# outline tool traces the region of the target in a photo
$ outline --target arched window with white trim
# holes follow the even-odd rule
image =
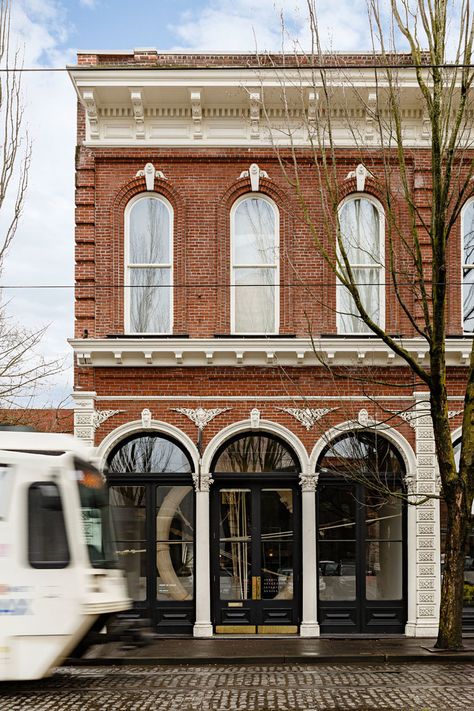
[[[233,333],[254,335],[278,333],[279,325],[279,215],[277,207],[272,200],[260,194],[254,194],[239,199],[233,206],[231,214],[231,328]]]
[[[375,323],[383,327],[385,319],[384,266],[384,214],[381,205],[372,198],[364,195],[356,195],[344,200],[340,206],[338,215],[342,242],[350,265],[354,281],[357,285],[362,304],[370,317]],[[337,284],[337,333],[350,334],[371,333],[370,329],[361,318],[352,295],[342,284]]]
[[[462,312],[463,326],[464,333],[474,333],[474,199],[472,199],[463,207],[462,218],[462,299],[463,308]]]
[[[172,332],[172,319],[173,299],[172,294],[173,250],[172,238],[173,230],[173,210],[170,204],[162,195],[148,194],[134,199],[128,204],[125,213],[125,325],[128,333],[146,333],[167,334]]]

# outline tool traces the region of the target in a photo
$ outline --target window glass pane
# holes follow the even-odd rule
[[[378,210],[372,202],[363,198],[357,198],[346,202],[341,209],[339,215],[341,234],[348,259],[352,264],[370,264],[380,262],[380,219]]]
[[[320,540],[354,540],[356,536],[356,501],[355,486],[341,481],[338,486],[331,485],[319,484],[318,489],[319,502],[318,533]]]
[[[170,286],[171,272],[169,268],[162,269],[154,268],[129,268],[130,285],[129,289],[130,311],[130,331],[138,333],[169,333],[171,325],[171,315],[170,311],[171,297],[171,290]]]
[[[466,267],[463,271],[463,327],[464,331],[469,333],[474,331],[474,269],[467,269]]]
[[[158,486],[156,492],[157,515],[156,522],[156,538],[157,600],[193,600],[194,563],[193,548],[194,534],[194,505],[193,490],[191,486]]]
[[[299,472],[299,466],[291,451],[284,443],[277,439],[264,435],[244,435],[227,444],[218,457],[213,469],[216,472]]]
[[[380,269],[368,268],[359,269],[355,268],[352,270],[354,280],[357,285],[360,299],[363,306],[371,319],[378,324],[380,323]],[[366,333],[371,332],[369,328],[362,319],[351,294],[340,282],[337,286],[339,293],[339,304],[338,308],[339,326],[339,330],[344,333]]]
[[[376,540],[381,539],[394,541],[395,540],[402,541],[402,499],[393,497],[387,498],[378,493],[366,490],[366,534],[367,538]]]
[[[351,541],[325,542],[319,541],[319,558],[318,562],[319,572],[319,591],[321,600],[355,600],[356,594],[356,543]]]
[[[275,251],[276,243],[276,231],[275,208],[267,201],[260,198],[248,198],[241,202],[235,210],[234,221],[233,250],[233,258],[234,264],[272,264],[276,262],[277,256]]]
[[[402,600],[403,563],[402,542],[384,541],[369,541],[366,546],[366,600]]]
[[[464,209],[462,218],[463,228],[464,254],[463,258],[464,264],[469,264],[474,265],[474,201],[470,201]]]
[[[51,482],[38,482],[30,486],[28,492],[28,559],[31,566],[35,568],[63,568],[69,564],[70,556],[61,497],[57,485]]]
[[[170,215],[168,207],[159,199],[149,197],[141,199],[134,204],[130,211],[130,226],[129,259],[130,263],[141,264],[167,264],[171,262],[170,247]]]
[[[293,599],[293,563],[294,559],[293,540],[293,491],[289,489],[262,489],[260,498],[261,506],[261,535],[262,541],[261,552],[262,558],[261,562],[262,570],[261,593],[263,599]]]
[[[251,599],[251,491],[243,489],[228,489],[219,491],[220,503],[219,554],[219,579],[220,599],[225,600],[244,600]]]
[[[399,483],[404,474],[404,469],[395,449],[386,438],[369,431],[360,431],[356,432],[350,432],[330,442],[323,452],[318,464],[320,474],[326,476],[339,476],[361,480],[368,476],[379,478],[383,485],[391,489],[399,487]]]
[[[134,601],[141,601],[146,599],[146,557],[147,547],[145,527],[146,512],[145,507],[145,486],[111,486],[110,491],[110,502],[117,539],[117,550],[120,564],[126,575],[129,593]]]
[[[191,473],[192,469],[188,458],[183,450],[175,443],[156,434],[142,435],[141,434],[132,437],[119,444],[111,453],[108,460],[108,468],[111,473]]]
[[[276,325],[275,318],[275,270],[271,268],[234,268],[235,331],[239,333],[257,333],[262,334],[275,332]]]

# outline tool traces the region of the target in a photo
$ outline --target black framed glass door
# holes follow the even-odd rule
[[[248,482],[243,485],[241,480],[237,483],[230,481],[214,484],[212,488],[211,515],[211,562],[213,623],[217,634],[246,634],[297,633],[300,614],[300,505],[299,487],[295,484],[278,481],[275,485]]]
[[[359,483],[338,480],[326,481],[319,482],[317,497],[318,559],[319,579],[318,583],[319,619],[322,633],[403,633],[406,621],[406,508],[401,497],[383,495]]]
[[[126,574],[134,609],[140,616],[149,620],[159,634],[191,634],[195,618],[194,561],[194,537],[195,500],[191,477],[192,469],[191,460],[180,444],[155,432],[135,434],[119,443],[110,454],[108,461],[109,472],[107,476],[110,492],[110,503],[116,531],[118,555]]]

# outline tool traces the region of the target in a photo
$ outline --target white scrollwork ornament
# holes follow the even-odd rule
[[[92,424],[94,431],[98,429],[103,423],[111,417],[124,411],[120,410],[105,410],[101,411],[94,411],[92,419]]]
[[[172,408],[172,410],[184,415],[189,419],[202,431],[210,421],[219,415],[231,409],[230,407],[206,409],[199,407],[195,409],[187,408]]]
[[[309,431],[317,421],[330,412],[335,410],[338,408],[321,408],[317,409],[307,408],[299,408],[283,407],[278,409],[292,415],[297,420]]]

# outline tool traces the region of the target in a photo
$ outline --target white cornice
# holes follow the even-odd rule
[[[166,367],[227,366],[321,366],[323,362],[333,366],[402,366],[406,363],[391,351],[383,342],[373,338],[332,338],[314,339],[314,349],[310,339],[294,338],[221,338],[211,339],[151,338],[130,338],[98,339],[74,339],[68,340],[74,351],[77,365],[103,367],[120,366]],[[456,338],[447,340],[446,352],[448,366],[464,366],[468,364],[472,338]],[[400,344],[422,364],[427,365],[428,347],[426,341],[420,338],[401,339]]]

